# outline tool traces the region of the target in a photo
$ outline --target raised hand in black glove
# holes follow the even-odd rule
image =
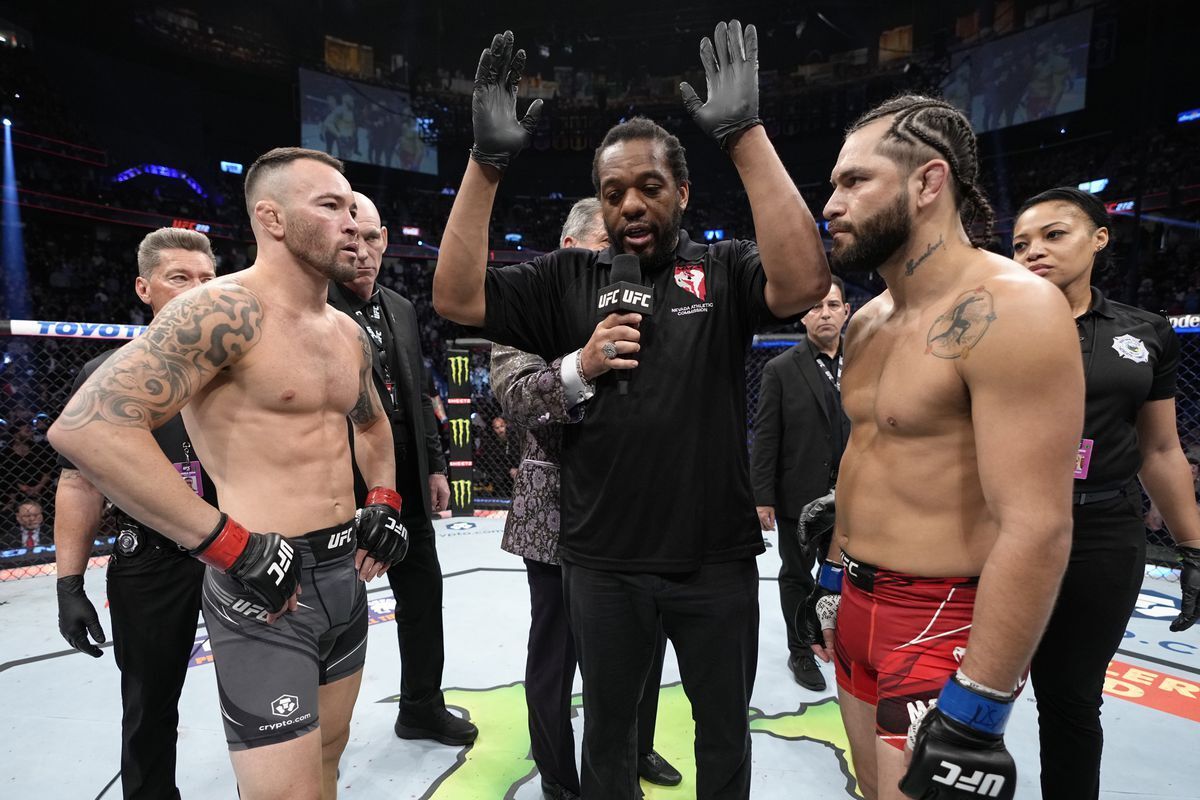
[[[514,38],[511,31],[495,35],[490,48],[484,50],[479,61],[472,98],[472,115],[474,143],[469,156],[479,163],[489,165],[503,171],[514,157],[529,144],[541,114],[542,100],[536,99],[530,105],[524,118],[518,121],[516,111],[516,94],[526,59],[525,50],[514,50]]]
[[[844,570],[841,565],[826,561],[822,564],[818,572],[817,583],[805,602],[797,608],[796,628],[803,643],[808,644],[816,655],[824,661],[829,663],[833,654],[833,639],[842,588]]]
[[[703,131],[714,138],[723,148],[728,149],[735,135],[753,126],[762,124],[759,117],[758,52],[757,32],[754,25],[746,25],[744,37],[741,22],[734,20],[727,24],[721,21],[716,27],[713,39],[703,38],[700,45],[700,56],[706,75],[708,99],[703,103],[689,83],[681,83],[680,88],[685,108]]]
[[[975,800],[980,797],[1012,800],[1016,786],[1016,764],[1004,745],[1003,734],[1014,698],[989,697],[965,685],[956,674],[947,684],[939,697],[924,715],[914,720],[909,736],[912,755],[908,768],[900,783],[900,789],[906,796],[926,800]]]
[[[828,551],[828,537],[832,535],[835,519],[835,490],[831,489],[827,494],[815,499],[804,506],[800,513],[797,534],[802,553],[807,554],[811,548],[818,547],[823,553]]]
[[[95,658],[101,657],[102,651],[89,640],[89,635],[98,643],[106,642],[105,634],[100,624],[96,610],[86,595],[84,588],[84,580],[82,575],[70,575],[57,578],[57,591],[59,618],[59,630],[64,639],[74,648]]]
[[[1200,548],[1178,546],[1177,549],[1181,558],[1181,613],[1170,623],[1170,631],[1177,632],[1185,630],[1192,626],[1200,615]]]

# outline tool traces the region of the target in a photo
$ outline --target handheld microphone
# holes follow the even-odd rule
[[[612,283],[600,291],[597,308],[605,316],[612,313],[637,313],[647,316],[653,313],[653,288],[641,285],[641,265],[636,255],[619,254],[614,257],[611,275]],[[619,391],[623,395],[628,394],[629,369],[617,370]]]

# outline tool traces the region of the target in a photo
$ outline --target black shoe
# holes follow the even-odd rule
[[[456,716],[443,707],[427,713],[407,715],[401,710],[394,729],[397,736],[403,739],[429,739],[448,745],[466,745],[474,742],[478,734],[478,728],[468,721]]]
[[[579,795],[560,785],[542,780],[542,790],[544,800],[579,800]]]
[[[823,691],[828,687],[813,654],[801,654],[790,656],[788,665],[796,681],[805,688],[814,691]]]
[[[648,753],[643,753],[638,755],[638,773],[639,777],[657,785],[666,786],[676,786],[682,781],[682,775],[656,751],[652,750]]]

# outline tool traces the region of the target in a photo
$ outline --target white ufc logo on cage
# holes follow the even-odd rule
[[[933,775],[932,780],[939,783],[986,797],[997,797],[1003,788],[1005,781],[1004,776],[976,770],[971,776],[964,776],[962,768],[955,764],[942,760],[939,765],[948,771],[945,775]]]

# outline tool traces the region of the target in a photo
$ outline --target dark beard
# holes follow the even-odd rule
[[[677,203],[674,207],[670,218],[664,227],[653,226],[656,244],[654,249],[644,253],[638,254],[639,262],[644,271],[652,271],[674,261],[675,250],[677,246],[683,213],[681,206]],[[606,223],[605,229],[614,251],[619,254],[625,252],[620,245],[622,240],[615,230],[609,228]]]
[[[899,192],[895,202],[872,217],[850,229],[854,237],[852,244],[839,248],[835,245],[830,254],[831,267],[841,273],[857,273],[875,271],[906,244],[911,235],[912,225],[907,194]]]
[[[324,243],[315,226],[297,222],[284,238],[285,246],[296,259],[312,268],[319,274],[328,279],[341,283],[353,280],[357,274],[355,262],[351,261],[347,264],[339,263],[340,248]]]

